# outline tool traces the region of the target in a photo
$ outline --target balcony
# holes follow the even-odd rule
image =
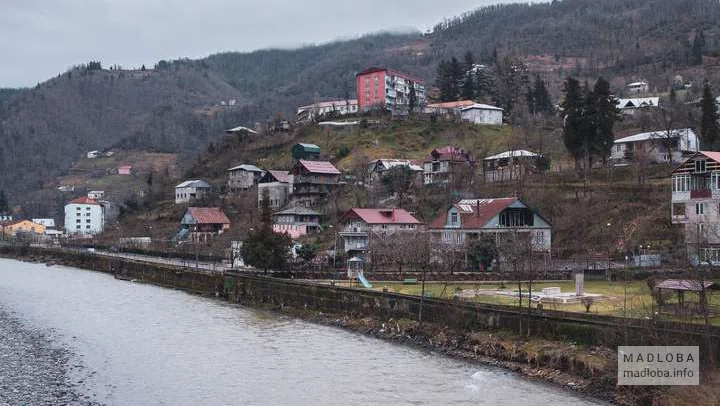
[[[690,198],[693,199],[711,198],[712,197],[712,193],[710,189],[699,189],[697,190],[691,190],[690,193]]]

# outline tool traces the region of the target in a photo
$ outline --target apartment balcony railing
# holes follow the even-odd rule
[[[691,190],[690,193],[690,197],[691,199],[710,198],[712,197],[712,193],[710,189],[700,189],[698,190]]]

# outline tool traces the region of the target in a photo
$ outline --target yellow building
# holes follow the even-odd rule
[[[2,234],[9,236],[15,236],[19,232],[24,233],[45,234],[46,227],[40,224],[36,224],[29,220],[18,220],[20,221],[7,222],[3,224],[0,224],[0,227],[2,227]]]

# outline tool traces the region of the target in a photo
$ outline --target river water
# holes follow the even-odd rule
[[[499,369],[470,364],[330,327],[316,325],[269,312],[257,311],[168,289],[116,280],[108,275],[64,267],[25,263],[0,259],[0,334],[0,356],[24,367],[0,367],[0,399],[0,404],[54,404],[47,396],[57,396],[59,404],[154,405],[519,405],[596,405],[601,403]],[[65,373],[66,388],[58,383],[57,373]],[[61,394],[47,395],[48,387]]]

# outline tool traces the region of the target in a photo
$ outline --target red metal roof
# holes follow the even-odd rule
[[[347,212],[342,218],[359,218],[368,224],[420,224],[420,222],[407,211],[403,209],[388,209],[366,208],[354,208]]]
[[[197,207],[189,207],[188,210],[192,216],[198,224],[230,224],[230,220],[226,216],[223,211],[219,208]]]
[[[456,101],[439,103],[427,104],[426,107],[428,108],[451,109],[471,106],[475,104],[475,102],[471,100],[463,100],[461,101]]]
[[[462,148],[450,145],[448,145],[440,148],[434,149],[426,159],[425,162],[429,162],[437,160],[444,161],[466,162],[470,161],[469,153]]]
[[[710,151],[700,151],[700,153],[713,160],[719,163],[720,163],[720,152]]]
[[[488,222],[513,203],[520,200],[516,197],[508,198],[478,199],[473,199],[472,204],[462,204],[470,201],[462,201],[452,206],[457,208],[460,215],[461,225],[461,229],[474,229],[483,228]],[[435,217],[428,227],[434,229],[440,229],[445,228],[447,222],[448,210]]]
[[[97,200],[89,198],[85,196],[78,198],[72,200],[67,204],[79,204],[96,205],[100,205]]]
[[[328,174],[333,174],[340,175],[341,173],[332,163],[325,161],[313,161],[299,160],[299,165],[303,166],[309,173]],[[292,172],[294,173],[294,169]]]
[[[288,171],[284,171],[270,170],[269,172],[278,182],[287,183],[289,182],[289,173]]]

